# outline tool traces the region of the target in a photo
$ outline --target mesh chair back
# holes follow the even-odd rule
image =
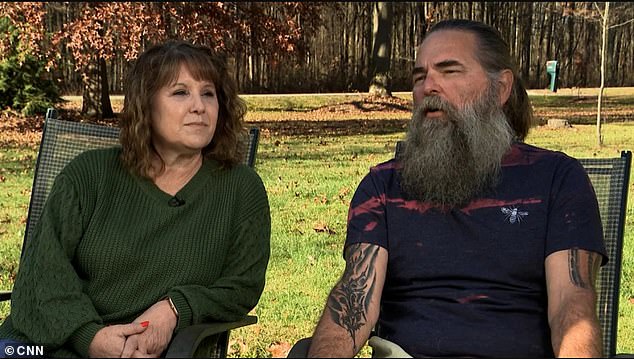
[[[30,238],[39,219],[45,202],[56,177],[66,165],[79,154],[88,150],[115,146],[119,145],[119,129],[100,125],[59,120],[55,109],[49,108],[47,112],[35,170],[22,253],[27,242]],[[248,146],[243,163],[254,168],[259,138],[259,128],[250,128]]]
[[[22,253],[24,253],[24,247],[31,236],[42,212],[44,204],[56,177],[66,165],[77,155],[87,150],[108,147],[118,145],[119,141],[118,137],[119,129],[91,124],[57,120],[57,112],[51,108],[47,112],[35,170]]]
[[[249,130],[249,139],[247,145],[246,157],[243,162],[249,166],[249,167],[254,168],[259,141],[259,128],[255,127],[251,127]]]
[[[579,159],[591,180],[598,200],[604,235],[604,241],[609,258],[609,262],[600,269],[597,280],[597,312],[603,336],[603,354],[609,357],[616,356],[617,326],[619,303],[620,280],[626,209],[632,156],[631,151],[623,151],[621,157],[609,158],[595,158]],[[404,149],[405,142],[399,141],[396,145],[395,155],[398,156]]]
[[[590,178],[597,196],[604,233],[604,241],[609,258],[609,262],[600,269],[597,281],[597,311],[603,335],[603,345],[604,355],[611,357],[616,355],[617,328],[621,267],[628,188],[632,155],[630,151],[620,153],[622,157],[594,159],[579,159]]]

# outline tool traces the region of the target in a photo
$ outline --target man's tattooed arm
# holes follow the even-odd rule
[[[347,248],[345,253],[346,261],[346,268],[339,285],[334,288],[329,297],[327,304],[327,310],[332,318],[333,322],[345,329],[351,337],[353,342],[353,347],[356,352],[359,348],[355,340],[355,334],[361,327],[367,323],[367,312],[373,295],[376,282],[376,270],[374,266],[379,248],[378,246],[362,246],[359,244],[353,244]]]
[[[602,258],[598,253],[576,248],[571,248],[550,254],[546,259],[545,267],[548,296],[548,317],[551,330],[551,340],[555,356],[590,357],[602,357],[602,347],[601,332],[596,313],[596,297],[595,282]]]
[[[585,257],[581,257],[579,248],[573,248],[568,251],[569,273],[571,283],[578,287],[586,289],[595,288],[595,282],[597,274],[601,261],[601,256],[596,253],[584,251]]]
[[[332,290],[328,298],[324,312],[314,334],[309,356],[323,357],[332,355],[341,357],[352,356],[358,352],[368,338],[370,333],[378,318],[380,298],[384,283],[387,265],[387,251],[376,245],[361,243],[348,246],[345,252],[346,266],[342,277]]]

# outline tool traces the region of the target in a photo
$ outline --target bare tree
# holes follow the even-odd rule
[[[597,104],[597,141],[599,146],[603,146],[603,140],[601,130],[601,123],[602,100],[605,83],[605,72],[606,52],[607,38],[609,18],[609,12],[610,2],[605,2],[605,8],[603,13],[598,9],[598,5],[595,3],[602,20],[602,45],[600,55],[601,59],[600,76],[600,85]]]
[[[369,95],[383,97],[391,97],[390,69],[391,55],[391,42],[393,15],[393,4],[390,2],[377,2],[374,7],[373,26],[373,37],[372,60],[371,69],[372,77],[369,90]]]

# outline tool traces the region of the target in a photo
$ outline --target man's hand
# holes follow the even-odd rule
[[[107,357],[111,358],[116,357],[121,357],[127,337],[143,333],[148,328],[139,322],[135,322],[130,324],[116,325],[107,326],[98,331],[90,344],[88,353],[89,357]]]
[[[167,299],[156,303],[149,308],[134,321],[137,322],[149,321],[151,323],[146,330],[139,334],[128,337],[123,348],[122,357],[158,357],[167,348],[177,324],[177,318],[171,308]]]

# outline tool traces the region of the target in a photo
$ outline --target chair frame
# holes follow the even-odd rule
[[[102,141],[101,147],[119,144],[119,128],[86,123],[77,123],[58,119],[57,109],[49,108],[46,114],[35,170],[24,238],[22,246],[22,254],[38,220],[56,173],[52,171],[53,175],[42,174],[42,165],[50,161],[55,154],[55,150],[43,151],[44,145],[51,141],[55,144],[55,139],[47,138],[47,130],[54,126],[60,128],[58,136],[67,134],[74,135],[86,135]],[[202,355],[214,357],[226,357],[227,353],[230,330],[257,323],[257,316],[248,315],[234,322],[226,322],[206,323],[193,325],[182,330],[173,338],[166,352],[166,357],[194,357]],[[259,140],[259,128],[252,126],[249,130],[249,138],[248,147],[245,155],[244,164],[254,168]],[[0,301],[6,301],[11,299],[11,291],[0,291]],[[79,153],[84,151],[79,148]]]
[[[632,151],[622,151],[620,157],[610,158],[580,158],[580,162],[593,182],[593,186],[598,184],[593,181],[593,176],[601,174],[606,171],[623,171],[623,178],[610,176],[609,192],[610,194],[609,203],[599,203],[618,208],[616,215],[610,215],[610,213],[600,213],[609,257],[609,263],[600,270],[597,283],[607,283],[607,288],[599,287],[597,294],[597,312],[603,335],[603,351],[605,356],[612,357],[617,355],[616,351],[618,332],[618,319],[623,249],[630,173],[631,173]]]

